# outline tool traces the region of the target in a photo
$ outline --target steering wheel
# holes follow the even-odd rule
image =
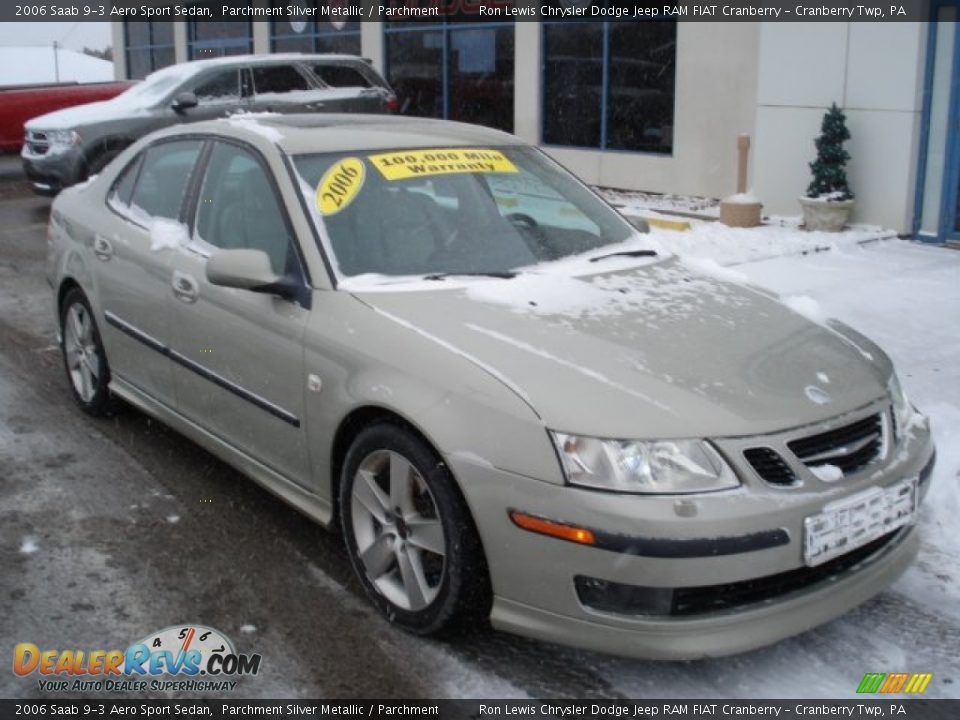
[[[531,239],[535,245],[530,248],[538,257],[543,251],[550,257],[546,259],[554,259],[559,256],[553,244],[540,225],[533,217],[528,214],[517,212],[504,215],[504,218],[510,222],[519,229],[524,232],[525,236]]]

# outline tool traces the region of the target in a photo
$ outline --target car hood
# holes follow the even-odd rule
[[[554,430],[605,437],[628,438],[735,436],[769,433],[827,419],[867,404],[884,394],[891,366],[880,350],[857,334],[815,323],[761,291],[719,277],[699,274],[675,258],[631,270],[579,278],[526,272],[512,279],[483,279],[456,289],[354,292],[355,296],[381,315],[468,359],[509,386]]]
[[[32,118],[25,125],[26,130],[69,130],[85,125],[118,120],[127,117],[142,114],[143,110],[131,104],[118,102],[117,98],[85,104],[62,109]]]

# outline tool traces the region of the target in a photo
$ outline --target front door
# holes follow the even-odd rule
[[[308,456],[303,422],[304,414],[303,334],[309,310],[274,295],[213,285],[206,280],[206,259],[218,250],[240,248],[263,250],[278,274],[304,278],[294,235],[268,167],[255,152],[239,144],[218,140],[211,151],[197,200],[191,243],[175,257],[171,289],[174,299],[174,327],[172,345],[177,361],[173,368],[179,411],[202,427],[292,481],[307,484]]]

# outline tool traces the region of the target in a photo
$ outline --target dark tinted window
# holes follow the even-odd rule
[[[152,21],[148,22],[124,22],[127,78],[140,79],[156,70],[174,63],[175,57],[172,22]]]
[[[144,155],[141,153],[131,160],[115,182],[108,197],[108,202],[115,206],[125,206],[129,205],[131,195],[137,176],[137,171]]]
[[[221,100],[239,97],[238,71],[234,69],[219,72],[201,81],[194,91],[200,101]]]
[[[420,29],[417,23],[390,22],[385,32],[387,68],[387,79],[396,92],[401,104],[401,114],[439,117],[481,124],[508,131],[513,130],[514,84],[514,25],[506,22],[483,27],[449,25]]]
[[[607,106],[607,147],[614,149],[639,150],[654,152],[668,152],[672,151],[673,133],[676,24],[669,22],[638,22],[634,23],[611,23],[609,30],[609,82]]]
[[[253,67],[254,86],[256,94],[277,93],[285,93],[309,89],[309,84],[305,77],[294,67],[290,65],[274,65],[268,66]]]
[[[241,248],[263,250],[267,255],[276,274],[294,272],[296,260],[292,250],[292,240],[285,219],[285,214],[272,185],[268,172],[252,153],[240,147],[226,143],[217,143],[211,155],[201,190],[197,213],[196,232],[200,239],[219,248]]]
[[[657,22],[545,24],[543,32],[544,78],[543,141],[549,144],[664,153],[672,153],[676,43],[676,22]]]
[[[345,65],[314,64],[312,68],[316,75],[327,85],[334,87],[370,87],[371,83],[366,78],[358,69]]]
[[[593,147],[599,147],[601,142],[601,103],[603,72],[603,27],[601,23],[548,25],[544,30],[544,51],[545,55],[543,133],[544,142],[551,144]]]
[[[187,22],[188,52],[190,59],[201,59],[249,53],[253,51],[252,34],[252,23],[245,21],[228,21],[195,20]],[[219,0],[190,1],[189,5],[209,8],[212,14],[220,14],[223,6]],[[233,7],[240,8],[245,7],[249,8],[253,6],[249,2],[245,4],[234,3]]]
[[[337,53],[359,55],[361,51],[360,22],[356,20],[331,19],[328,11],[331,6],[328,0],[271,0],[271,6],[282,11],[285,19],[270,21],[271,48],[274,52]],[[362,0],[338,0],[334,5],[339,8],[349,7],[362,10]],[[309,19],[305,12],[293,17],[287,10],[291,6],[296,6],[305,11],[313,11],[313,17],[322,19]]]
[[[149,148],[146,152],[133,194],[131,204],[131,212],[134,219],[143,222],[153,218],[177,219],[191,173],[202,145],[200,140],[185,140],[160,143]]]

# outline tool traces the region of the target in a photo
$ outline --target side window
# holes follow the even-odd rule
[[[226,249],[244,248],[261,250],[269,256],[274,272],[280,275],[298,273],[298,261],[294,250],[293,239],[288,229],[285,213],[272,184],[267,170],[250,151],[232,144],[218,142],[211,153],[198,204],[196,232],[199,239],[216,247]]]
[[[238,71],[235,69],[218,72],[212,76],[208,77],[199,84],[194,91],[200,102],[220,102],[239,99],[239,86]]]
[[[253,66],[253,75],[256,94],[280,94],[311,89],[307,80],[293,65],[272,65],[268,66]]]
[[[371,83],[367,79],[360,71],[347,65],[329,64],[318,63],[312,66],[314,73],[327,85],[331,87],[361,87],[366,88],[371,87]]]
[[[159,143],[147,149],[130,203],[133,219],[145,223],[154,218],[164,218],[176,220],[195,164],[201,149],[203,142],[199,140],[180,140]]]
[[[115,181],[107,198],[107,202],[113,207],[119,210],[124,210],[129,206],[134,184],[137,178],[137,173],[144,155],[143,153],[139,153],[136,157],[128,163]]]

